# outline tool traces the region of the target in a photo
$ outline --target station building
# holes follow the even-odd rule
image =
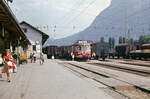
[[[21,28],[18,21],[13,13],[5,0],[0,0],[0,52],[3,53],[4,53],[5,49],[11,49],[9,50],[13,51],[17,50],[18,53],[24,52],[31,43],[30,42],[24,33],[24,32]]]
[[[28,46],[28,58],[31,52],[32,54],[33,52],[38,55],[39,55],[39,54],[42,49],[43,44],[44,44],[49,37],[47,34],[41,31],[30,24],[24,21],[20,23],[20,25],[25,34],[31,43],[32,44]]]

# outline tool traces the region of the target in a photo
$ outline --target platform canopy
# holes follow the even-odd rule
[[[9,35],[9,37],[10,38],[4,37],[10,41],[12,41],[13,44],[18,44],[18,40],[19,41],[21,46],[29,45],[30,43],[30,42],[27,38],[23,31],[19,25],[19,23],[16,18],[14,14],[13,13],[5,0],[0,0],[0,23],[5,30],[6,31],[4,35],[7,35],[8,32]]]

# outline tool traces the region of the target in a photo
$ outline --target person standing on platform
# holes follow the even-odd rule
[[[44,56],[42,52],[40,52],[40,64],[41,66],[44,62]]]
[[[74,53],[71,53],[72,61],[74,61]]]
[[[36,61],[36,55],[37,54],[33,53],[33,58],[35,64]]]
[[[32,64],[33,61],[33,53],[30,53],[30,58]]]

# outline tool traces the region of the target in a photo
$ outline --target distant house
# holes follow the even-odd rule
[[[46,33],[44,33],[33,26],[28,23],[24,21],[20,23],[20,25],[22,29],[25,33],[25,34],[31,43],[32,44],[28,46],[28,50],[31,52],[34,52],[39,53],[41,50],[43,45],[49,37]]]

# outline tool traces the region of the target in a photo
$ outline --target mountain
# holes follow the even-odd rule
[[[110,6],[104,10],[98,15],[90,26],[84,30],[80,32],[70,36],[60,39],[52,40],[48,40],[45,44],[44,46],[53,45],[60,45],[58,46],[65,45],[69,45],[73,44],[76,40],[88,40],[99,41],[100,39],[100,37],[104,37],[107,42],[109,37],[115,37],[117,43],[118,41],[119,36],[123,36],[127,38],[133,37],[131,38],[137,39],[140,35],[145,34],[150,34],[150,0],[112,0]]]

